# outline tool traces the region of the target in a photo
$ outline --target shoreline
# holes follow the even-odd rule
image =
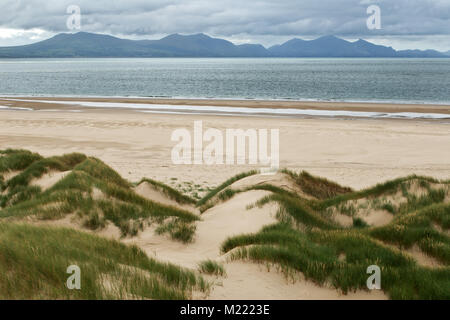
[[[194,120],[202,120],[205,128],[215,128],[223,131],[229,128],[249,129],[253,128],[280,129],[280,168],[307,171],[314,175],[324,177],[356,189],[364,188],[395,178],[414,174],[429,176],[439,179],[450,179],[450,149],[444,147],[450,144],[450,122],[438,121],[361,118],[357,121],[332,118],[287,118],[249,117],[182,114],[158,114],[94,108],[81,112],[71,112],[71,105],[55,112],[17,111],[6,110],[0,111],[0,144],[2,148],[27,149],[48,156],[79,152],[96,157],[109,164],[125,178],[131,181],[139,181],[143,176],[169,184],[175,176],[180,183],[192,181],[213,187],[234,175],[261,167],[252,165],[174,165],[171,160],[171,151],[177,142],[171,141],[171,135],[174,130],[181,128],[193,129]]]
[[[450,119],[450,105],[430,104],[404,104],[363,102],[328,102],[306,101],[268,100],[245,100],[205,99],[178,99],[156,98],[120,98],[60,97],[0,97],[1,110],[29,110],[40,111],[50,110],[55,111],[72,110],[80,107],[83,111],[94,110],[131,110],[152,113],[175,114],[182,113],[221,116],[239,115],[292,117],[313,117],[387,119],[412,119],[441,120]]]
[[[161,96],[107,95],[62,95],[58,94],[54,95],[44,95],[0,94],[0,99],[38,99],[42,100],[55,99],[72,99],[83,99],[92,100],[101,99],[106,100],[127,99],[139,101],[146,100],[189,101],[233,102],[249,102],[290,103],[323,103],[336,104],[336,103],[349,104],[389,105],[436,106],[450,106],[450,101],[422,101],[414,100],[410,101],[406,100],[344,100],[303,98],[274,98],[252,97],[207,97],[171,96]]]

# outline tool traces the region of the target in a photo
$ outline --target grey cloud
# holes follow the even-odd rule
[[[264,36],[279,36],[280,38],[294,35],[307,38],[327,34],[333,34],[345,37],[363,37],[412,36],[416,35],[425,36],[450,35],[450,0],[380,0],[376,1],[364,0],[285,0],[281,1],[265,0],[246,1],[242,0],[168,0],[130,0],[124,1],[112,0],[44,0],[2,0],[0,6],[0,27],[25,29],[40,28],[53,33],[66,32],[67,6],[74,4],[80,6],[82,13],[82,31],[151,37],[158,34],[206,32],[213,35],[232,38],[238,35],[251,39],[260,39]],[[382,17],[382,29],[373,31],[366,28],[366,8],[371,4],[380,5]]]

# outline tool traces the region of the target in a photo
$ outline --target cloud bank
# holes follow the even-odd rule
[[[349,39],[366,38],[385,44],[391,40],[390,45],[405,46],[415,43],[417,48],[432,46],[450,50],[450,0],[381,0],[377,1],[361,0],[284,0],[280,1],[266,0],[243,1],[239,0],[126,0],[96,0],[23,0],[2,0],[0,6],[0,45],[27,43],[43,39],[52,34],[67,32],[66,21],[68,17],[66,10],[69,5],[78,5],[81,10],[82,31],[101,33],[133,38],[156,38],[173,33],[204,33],[225,38],[238,43],[249,42],[259,42],[265,45],[279,43],[294,36],[309,39],[324,35],[332,34]],[[365,9],[372,4],[380,6],[382,26],[381,30],[369,30],[366,25],[367,14]]]

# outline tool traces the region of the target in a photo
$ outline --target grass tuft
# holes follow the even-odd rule
[[[306,194],[310,195],[318,199],[326,199],[340,195],[349,193],[353,191],[350,187],[343,187],[336,183],[323,178],[313,176],[307,172],[303,170],[299,175],[291,171],[285,170],[283,172],[291,176],[294,180]]]
[[[175,201],[180,204],[195,204],[197,201],[190,197],[181,193],[177,190],[169,186],[157,181],[151,179],[145,178],[144,178],[138,183],[137,184],[138,186],[143,183],[149,183],[159,191],[163,193],[171,199]]]
[[[0,275],[0,299],[186,299],[191,298],[194,291],[206,292],[210,289],[208,283],[199,276],[188,270],[166,263],[161,263],[148,257],[139,248],[132,246],[127,246],[116,241],[104,239],[87,233],[61,228],[38,227],[21,224],[7,223],[0,223]],[[66,271],[69,265],[77,265],[81,271],[81,290],[69,290],[66,286],[66,282],[69,275]]]
[[[249,176],[254,175],[260,173],[256,170],[252,170],[247,172],[241,173],[229,179],[216,188],[212,190],[201,199],[197,202],[197,207],[199,207],[203,206],[211,199],[220,192],[235,182]]]
[[[193,242],[196,228],[196,226],[192,224],[186,222],[179,219],[174,219],[161,225],[154,231],[158,234],[162,234],[167,233],[171,236],[172,239],[183,242],[184,243],[188,243]]]
[[[198,268],[200,272],[205,274],[219,276],[225,276],[226,274],[224,267],[220,264],[215,261],[211,260],[206,260],[199,263],[199,267]]]

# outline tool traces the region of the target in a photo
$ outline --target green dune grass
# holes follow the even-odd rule
[[[160,204],[144,198],[134,192],[130,183],[123,179],[120,175],[98,159],[85,157],[84,155],[76,154],[65,155],[61,157],[41,158],[36,157],[30,160],[30,154],[19,151],[10,151],[2,156],[2,173],[20,167],[24,170],[10,180],[3,182],[2,189],[1,203],[3,208],[0,212],[0,218],[22,218],[33,215],[41,219],[59,219],[68,214],[75,214],[85,220],[83,224],[94,230],[103,227],[108,220],[114,223],[121,231],[124,236],[131,235],[136,235],[143,226],[144,220],[160,223],[169,218],[175,218],[179,226],[187,227],[199,218],[191,212],[177,208]],[[31,179],[40,177],[51,170],[62,171],[71,171],[62,179],[48,189],[43,192],[39,187],[30,185]],[[188,228],[192,232],[196,229]]]
[[[169,198],[175,201],[180,204],[190,204],[194,205],[198,202],[196,200],[188,196],[169,186],[155,180],[147,178],[142,178],[141,181],[136,184],[138,186],[143,183],[148,183],[154,187],[157,190],[163,193]]]
[[[332,182],[329,189],[326,185],[328,180],[322,179],[318,181],[319,195],[330,194],[332,198],[316,197],[318,200],[308,200],[292,194],[272,188],[273,194],[265,197],[253,205],[262,206],[272,201],[279,204],[278,223],[264,228],[258,233],[241,235],[229,238],[222,244],[222,252],[226,253],[232,251],[232,259],[242,259],[275,265],[288,276],[299,270],[309,279],[319,284],[328,283],[345,293],[355,290],[367,290],[366,281],[368,276],[366,270],[369,265],[379,265],[382,273],[382,289],[393,299],[450,299],[450,239],[448,232],[450,225],[450,204],[443,201],[449,194],[449,189],[431,189],[432,184],[449,184],[447,182],[421,177],[413,176],[381,184],[371,189],[356,192],[348,190],[340,194],[322,190],[336,190],[336,184]],[[394,219],[385,226],[371,227],[364,222],[354,224],[354,228],[344,228],[332,220],[327,210],[331,206],[353,199],[368,198],[372,200],[402,190],[407,200],[395,214]],[[431,268],[419,265],[412,257],[403,253],[401,249],[408,249],[416,244],[423,252],[441,263],[439,268]],[[419,198],[407,192],[404,184],[417,180],[429,192]],[[309,184],[310,191],[316,188],[313,184]],[[293,175],[296,179],[302,175]]]
[[[206,206],[208,202],[209,201],[220,192],[235,182],[249,176],[257,174],[259,172],[256,170],[252,170],[250,171],[241,173],[241,174],[236,175],[231,178],[227,180],[216,188],[212,190],[208,193],[201,199],[197,202],[197,206],[199,207]]]
[[[171,264],[161,263],[148,257],[139,248],[70,229],[31,226],[26,224],[0,223],[0,293],[0,299],[186,299],[192,297],[193,292],[208,292],[209,284],[194,273]],[[79,266],[81,273],[81,289],[69,290],[66,285],[68,276],[67,268],[72,265]]]
[[[168,234],[172,239],[186,243],[195,241],[196,221],[201,219],[189,211],[155,202],[140,196],[133,189],[136,185],[131,184],[100,160],[76,153],[55,157],[45,158],[28,150],[0,150],[0,275],[0,299],[36,299],[49,298],[72,299],[119,299],[126,298],[175,299],[190,298],[194,292],[206,293],[210,286],[194,272],[148,258],[140,249],[84,232],[67,229],[34,226],[26,224],[26,218],[55,220],[74,214],[86,229],[97,230],[111,223],[118,227],[124,237],[136,235],[150,224],[156,223],[155,233]],[[345,293],[356,290],[366,290],[367,266],[376,265],[381,268],[382,290],[392,299],[450,299],[450,182],[417,176],[396,179],[360,191],[356,191],[323,178],[315,177],[305,172],[296,173],[288,170],[283,170],[290,182],[298,186],[299,192],[266,183],[239,189],[228,188],[231,184],[258,172],[250,171],[232,177],[197,202],[193,199],[168,186],[150,179],[142,179],[137,185],[146,182],[169,198],[181,204],[195,204],[202,211],[221,202],[230,200],[235,194],[255,190],[269,190],[270,194],[247,207],[262,207],[269,203],[278,204],[277,222],[253,234],[244,234],[231,237],[222,244],[222,253],[230,253],[231,259],[242,259],[275,266],[289,277],[301,272],[307,278],[321,285],[328,284]],[[68,290],[65,286],[67,266],[77,264],[82,270],[82,290]],[[45,191],[30,182],[53,171],[68,172],[63,178]],[[199,263],[198,272],[211,275],[225,275],[225,268],[211,259]],[[392,216],[388,223],[374,227],[366,222],[363,212],[377,212]],[[420,251],[438,264],[432,267],[424,265],[407,251],[413,248]],[[353,225],[342,226],[335,218],[336,213],[353,218]]]
[[[221,276],[225,276],[226,272],[223,266],[217,262],[212,260],[205,260],[201,262],[200,261],[198,268],[200,272],[205,274],[212,275]]]

